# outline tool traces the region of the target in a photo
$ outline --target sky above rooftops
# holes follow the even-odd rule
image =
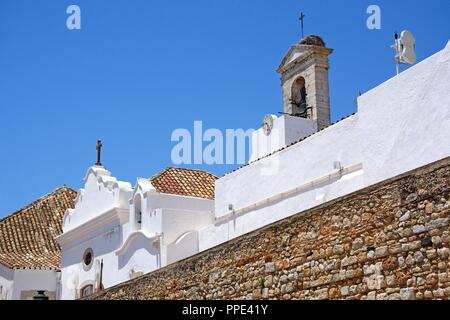
[[[279,75],[274,71],[290,46],[300,40],[299,13],[305,12],[305,34],[319,34],[334,52],[331,56],[330,85],[332,121],[357,111],[354,101],[358,91],[365,92],[395,75],[392,49],[393,33],[408,29],[414,33],[419,61],[443,49],[450,37],[450,2],[445,0],[377,1],[348,0],[344,1],[275,1],[201,0],[195,1],[99,0],[43,1],[1,0],[0,5],[0,161],[0,218],[64,184],[79,189],[86,171],[96,160],[95,142],[97,138],[103,139],[103,163],[119,179],[134,183],[137,177],[150,177],[172,164],[171,159],[171,133],[178,128],[193,129],[194,120],[202,120],[204,129],[259,128],[265,114],[281,112],[281,92]],[[381,30],[369,30],[366,25],[367,9],[372,3],[381,7]],[[67,6],[75,4],[81,8],[81,30],[67,30]],[[219,176],[239,165],[188,166],[209,171]]]

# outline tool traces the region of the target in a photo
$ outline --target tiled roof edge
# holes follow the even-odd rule
[[[76,193],[77,191],[66,185],[62,185],[64,186],[59,187],[48,193],[44,195],[30,203],[8,215],[0,219],[0,223],[26,210],[27,210],[34,205],[45,200],[57,192],[61,190],[66,189],[68,190]]]
[[[0,265],[1,265],[9,269],[14,269],[14,267],[6,262],[0,258]]]
[[[160,172],[149,178],[150,181],[157,178],[163,174],[171,169],[182,170],[190,171],[194,171],[208,174],[212,176],[217,180],[219,177],[210,172],[205,170],[195,169],[186,168],[180,167],[168,166],[170,167],[167,167],[163,170]]]

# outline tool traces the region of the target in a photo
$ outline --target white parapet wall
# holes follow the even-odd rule
[[[37,290],[43,290],[48,297],[52,300],[58,299],[59,286],[58,281],[58,271],[51,269],[14,269],[14,282],[12,300],[31,300],[37,294]]]
[[[216,182],[215,224],[201,230],[199,234],[199,250],[205,250],[228,240],[289,216],[430,163],[450,156],[450,41],[445,49],[414,66],[363,95],[358,100],[358,113],[294,145],[221,178]]]
[[[283,115],[279,117],[272,115],[268,115],[272,120],[273,126],[270,131],[270,136],[265,133],[263,128],[257,130],[252,133],[252,147],[250,159],[250,163],[264,157],[280,149],[312,134],[317,131],[317,123],[316,121],[288,115]]]

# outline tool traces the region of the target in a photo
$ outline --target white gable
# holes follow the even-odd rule
[[[119,181],[113,177],[110,172],[103,167],[99,166],[93,166],[88,170],[84,179],[85,183],[84,188],[79,190],[74,209],[68,211],[65,216],[63,228],[64,232],[75,228],[111,210],[118,209],[128,210],[129,206],[129,200],[133,191],[130,183]]]

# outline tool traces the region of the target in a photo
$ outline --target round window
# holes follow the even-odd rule
[[[91,248],[85,250],[83,257],[83,267],[85,271],[88,271],[91,267],[93,263],[93,252]]]

